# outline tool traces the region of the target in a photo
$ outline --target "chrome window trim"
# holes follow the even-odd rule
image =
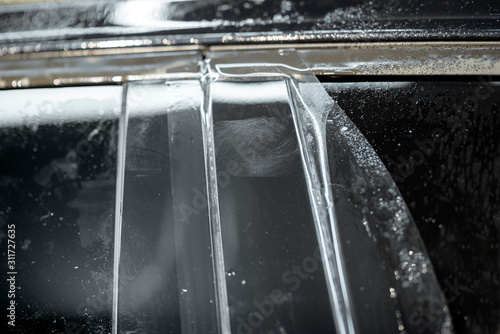
[[[123,43],[124,47],[107,48],[106,42],[81,42],[90,49],[53,52],[38,52],[34,49],[24,54],[5,54],[0,57],[0,89],[82,85],[119,84],[132,81],[171,78],[183,73],[198,73],[198,65],[204,56],[214,55],[222,62],[232,62],[247,51],[270,51],[278,49],[295,49],[304,59],[309,69],[316,75],[350,76],[359,75],[500,75],[500,42],[420,42],[374,43],[284,44],[275,45],[195,46],[136,47],[133,41]],[[268,62],[276,62],[272,56],[267,56]],[[226,59],[219,57],[223,53],[227,54]]]

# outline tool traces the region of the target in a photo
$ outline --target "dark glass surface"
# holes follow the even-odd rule
[[[119,285],[119,320],[118,325],[119,333],[135,332],[166,333],[180,333],[179,297],[176,267],[175,244],[173,229],[171,184],[167,124],[167,115],[158,115],[154,117],[138,117],[129,120],[123,202],[123,214]]]
[[[0,276],[2,283],[2,320],[0,326],[2,333],[108,333],[111,328],[111,286],[112,282],[114,207],[116,160],[117,116],[113,108],[119,105],[120,87],[104,88],[100,91],[105,97],[101,100],[89,97],[101,95],[87,88],[77,88],[14,92],[14,103],[10,92],[0,92],[3,103],[0,118],[0,241],[2,259]],[[8,325],[10,311],[5,309],[15,300],[15,327]],[[11,122],[18,115],[22,115],[19,123]],[[46,101],[42,103],[33,96],[45,97]],[[15,255],[12,263],[8,262],[8,255]],[[7,291],[14,291],[14,295],[8,297]],[[7,247],[15,241],[15,248]]]
[[[329,299],[303,172],[292,119],[286,96],[278,94],[285,91],[284,83],[250,84],[214,83],[211,88],[213,93],[214,131],[217,160],[220,209],[232,333],[331,333],[335,332]]]
[[[124,185],[119,288],[118,333],[217,333],[216,298],[212,258],[210,226],[207,203],[205,170],[200,105],[203,97],[199,80],[166,83],[148,83],[130,84],[127,93],[128,124],[126,142]]]
[[[424,241],[452,314],[456,333],[497,333],[500,327],[500,181],[500,112],[499,85],[495,78],[481,77],[457,79],[443,78],[439,81],[428,81],[424,78],[417,81],[413,78],[400,79],[382,78],[383,82],[373,82],[376,78],[366,82],[328,82],[332,78],[324,78],[324,86],[359,128],[377,152],[390,172],[410,209]]]

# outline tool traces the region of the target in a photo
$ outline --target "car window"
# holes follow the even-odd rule
[[[121,86],[111,87],[87,87],[14,91],[1,91],[0,122],[0,220],[2,231],[0,242],[5,260],[2,276],[9,282],[4,300],[16,302],[6,305],[8,318],[18,329],[42,332],[64,332],[74,327],[86,332],[108,332],[111,327],[111,309],[114,232],[113,228],[116,178],[116,159],[118,124],[121,102]]]

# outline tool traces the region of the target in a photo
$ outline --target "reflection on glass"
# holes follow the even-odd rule
[[[309,202],[293,122],[288,104],[285,85],[281,82],[243,84],[224,82],[214,82],[211,88],[213,96],[214,132],[217,160],[220,212],[223,237],[226,278],[231,319],[232,333],[331,333],[335,331]]]
[[[1,294],[2,308],[6,309],[13,299],[15,303],[15,331],[27,333],[109,333],[111,323],[111,299],[114,203],[116,159],[117,120],[120,107],[121,87],[100,87],[96,88],[67,88],[9,91],[0,92],[2,103],[0,107],[0,242],[4,261],[0,275],[2,282],[15,282],[14,295]],[[7,266],[8,240],[15,240],[15,260]],[[15,239],[8,232],[15,229]],[[6,324],[4,315],[1,326]]]
[[[200,106],[203,96],[199,81],[181,81],[168,83],[130,85],[128,90],[127,105],[129,116],[127,129],[119,285],[118,333],[217,333],[217,323],[210,232],[207,203],[205,170]]]

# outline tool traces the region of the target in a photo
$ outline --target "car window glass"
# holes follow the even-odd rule
[[[0,242],[6,263],[2,277],[9,282],[9,302],[15,301],[15,325],[30,332],[67,332],[77,328],[86,333],[106,332],[110,330],[114,233],[114,202],[116,171],[117,120],[119,116],[121,101],[121,87],[78,87],[80,88],[40,89],[0,92],[2,103],[0,108],[0,225],[5,234],[0,235]]]

